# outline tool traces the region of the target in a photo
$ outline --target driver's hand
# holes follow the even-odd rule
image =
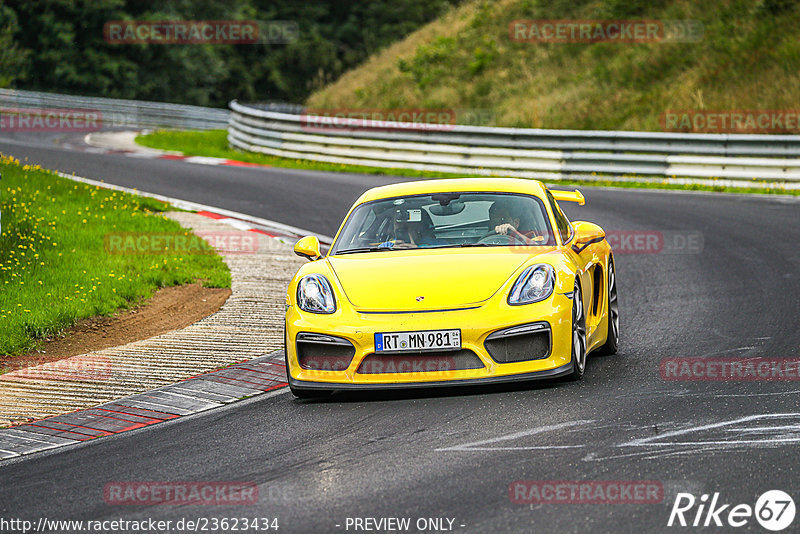
[[[498,234],[505,235],[515,230],[514,226],[508,223],[504,223],[495,227],[495,232]]]

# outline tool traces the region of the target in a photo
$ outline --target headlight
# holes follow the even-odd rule
[[[526,268],[517,279],[512,288],[508,298],[509,305],[520,305],[533,303],[546,299],[552,294],[555,284],[555,274],[554,270],[550,265],[544,264],[538,264]]]
[[[336,310],[336,304],[333,292],[329,282],[324,276],[317,274],[312,274],[302,278],[298,283],[297,292],[297,300],[299,308],[308,312],[326,314],[334,313]]]

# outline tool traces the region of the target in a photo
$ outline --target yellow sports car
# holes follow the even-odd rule
[[[285,349],[288,383],[297,397],[316,396],[332,390],[424,387],[442,385],[465,385],[568,376],[579,380],[584,372],[589,351],[617,352],[619,319],[613,255],[602,228],[590,222],[569,222],[557,202],[585,203],[581,192],[548,190],[540,181],[517,179],[479,179],[466,178],[398,183],[365,191],[350,210],[325,257],[315,236],[305,237],[296,243],[294,252],[311,260],[299,270],[289,284],[286,305]]]

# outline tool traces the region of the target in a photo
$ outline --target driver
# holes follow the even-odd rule
[[[429,215],[423,209],[411,210],[397,209],[393,221],[393,226],[395,238],[394,243],[394,248],[419,248],[436,246],[446,244],[434,236],[433,229],[433,224]]]
[[[489,209],[489,222],[490,228],[496,233],[500,235],[507,235],[520,241],[526,244],[534,244],[544,240],[543,236],[534,231],[524,232],[519,232],[520,221],[520,217],[513,215],[511,206],[504,200],[496,200]]]

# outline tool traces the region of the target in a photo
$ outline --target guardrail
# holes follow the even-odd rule
[[[459,125],[424,130],[416,123],[361,123],[352,128],[315,128],[324,117],[304,115],[300,107],[281,107],[265,105],[243,105],[235,100],[230,103],[231,113],[228,128],[228,142],[235,148],[282,157],[348,164],[484,175],[496,174],[554,180],[571,178],[636,181],[665,181],[763,187],[800,188],[800,135],[697,134],[617,131],[552,130],[484,127]]]
[[[230,112],[226,109],[132,100],[114,99],[98,97],[87,97],[41,92],[0,89],[0,113],[14,113],[18,110],[78,110],[99,112],[99,122],[105,127],[160,128],[189,129],[222,129],[227,126]]]

